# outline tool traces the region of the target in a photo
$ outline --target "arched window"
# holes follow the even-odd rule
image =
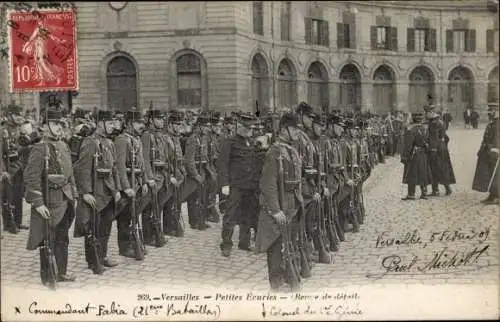
[[[430,69],[424,66],[418,66],[410,73],[409,94],[409,106],[410,112],[422,112],[422,109],[428,102],[427,96],[430,94],[435,98],[435,84],[434,75]]]
[[[374,83],[373,86],[374,108],[376,112],[381,114],[385,114],[394,110],[396,88],[395,87],[394,73],[392,69],[385,65],[381,65],[383,66],[378,67],[374,74],[373,79]]]
[[[488,77],[488,103],[499,103],[499,68],[497,65],[490,73]]]
[[[251,90],[252,104],[253,112],[256,112],[258,107],[261,113],[267,112],[268,107],[269,87],[269,78],[267,65],[265,60],[261,54],[257,54],[253,57],[251,66],[252,72],[252,81]]]
[[[287,107],[290,108],[294,108],[294,105],[297,104],[296,85],[296,74],[295,69],[292,63],[287,59],[283,59],[280,63],[278,69],[278,104],[279,108]]]
[[[340,96],[339,94],[340,101],[339,108],[344,111],[352,111],[361,109],[361,75],[357,67],[353,64],[346,64],[342,69],[340,73]]]
[[[450,112],[455,119],[460,119],[463,114],[463,111],[468,107],[474,107],[474,85],[473,76],[470,70],[462,66],[455,67],[450,73],[448,81],[448,104]]]
[[[129,110],[133,107],[138,107],[137,80],[137,73],[136,68],[131,59],[125,56],[117,56],[108,63],[107,70],[107,99],[108,107],[114,110],[118,110],[125,111]]]
[[[310,66],[308,70],[308,102],[310,106],[311,106],[319,112],[328,110],[329,101],[328,75],[325,66],[319,62],[313,62]]]
[[[176,62],[177,82],[177,103],[180,108],[198,108],[202,107],[202,88],[201,65],[200,59],[197,55],[190,53],[186,53],[177,58]]]

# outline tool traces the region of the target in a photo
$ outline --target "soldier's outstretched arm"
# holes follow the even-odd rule
[[[74,164],[74,172],[76,185],[79,193],[83,195],[86,194],[92,194],[92,184],[93,170],[94,156],[97,151],[96,142],[92,138],[87,137],[83,141],[80,148],[79,157]]]
[[[271,215],[280,211],[279,197],[278,184],[278,172],[277,159],[279,156],[279,152],[278,147],[271,147],[267,153],[265,159],[259,184],[260,188],[264,201],[266,208],[267,206]]]
[[[37,208],[40,206],[44,205],[44,202],[42,190],[42,175],[44,171],[45,163],[45,143],[38,143],[33,147],[28,159],[26,167],[24,171],[24,182],[26,191],[25,194],[26,200],[32,207]]]

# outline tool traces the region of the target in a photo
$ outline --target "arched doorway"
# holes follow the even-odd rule
[[[251,67],[252,73],[251,95],[252,101],[252,108],[254,113],[256,112],[258,106],[260,113],[267,112],[269,106],[268,102],[269,92],[269,79],[267,63],[261,54],[257,53],[253,58]]]
[[[308,86],[308,103],[315,109],[319,112],[324,111],[324,112],[328,111],[329,101],[328,74],[326,69],[322,63],[316,61],[311,64],[308,70],[308,78],[307,82]]]
[[[361,75],[357,67],[353,64],[346,64],[341,70],[340,75],[340,79],[339,108],[343,111],[352,111],[361,109]]]
[[[281,108],[285,107],[293,109],[297,103],[296,82],[296,70],[290,60],[285,58],[279,63],[278,68],[278,76],[277,74],[278,82],[278,107]]]
[[[137,73],[136,68],[132,60],[125,56],[121,55],[113,58],[108,63],[106,76],[107,82],[107,103],[109,108],[113,110],[127,111],[134,107],[138,107],[137,82]]]
[[[396,91],[395,84],[395,78],[394,71],[389,67],[385,65],[380,65],[375,71],[373,77],[373,93],[374,105],[373,107],[375,112],[381,114],[387,114],[395,109],[395,96]]]
[[[448,102],[449,110],[455,120],[459,120],[463,119],[463,112],[468,107],[474,107],[474,82],[472,72],[468,69],[462,66],[455,67],[450,73],[448,80]]]
[[[435,78],[433,73],[428,67],[424,66],[417,66],[411,73],[409,77],[409,109],[411,113],[418,112],[422,112],[423,107],[428,103],[427,97],[430,93],[435,98]]]
[[[499,103],[499,84],[500,86],[499,79],[499,67],[497,66],[489,73],[488,78],[488,103]]]

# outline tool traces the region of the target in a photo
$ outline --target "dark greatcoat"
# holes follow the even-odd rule
[[[196,175],[200,175],[203,181],[201,182],[205,183],[208,172],[205,165],[201,165],[200,162],[208,162],[208,139],[206,135],[199,135],[195,133],[193,135],[187,138],[186,142],[184,159],[184,163],[186,171],[185,183],[183,187],[182,198],[183,202],[186,199],[199,188],[200,184],[195,179]],[[203,168],[203,171],[199,172],[200,166]]]
[[[289,144],[282,141],[274,144],[270,147],[266,155],[259,186],[261,191],[260,202],[261,208],[258,220],[258,226],[255,247],[255,252],[265,252],[275,241],[280,235],[280,230],[272,215],[282,210],[290,221],[296,215],[301,203],[303,203],[301,187],[300,181],[302,168],[301,159],[297,151]],[[283,156],[283,164],[285,187],[283,205],[280,205],[279,198],[278,182],[279,178],[278,167],[278,157]]]
[[[436,184],[440,184],[447,185],[456,183],[456,181],[454,173],[448,148],[449,137],[446,134],[444,125],[438,118],[430,120],[428,124],[429,134],[428,140],[429,164],[431,169],[433,182]]]
[[[426,124],[410,124],[407,128],[404,135],[404,145],[403,152],[401,156],[401,160],[404,164],[403,184],[425,186],[431,184],[431,173],[428,161],[427,151],[428,129]]]
[[[498,117],[487,125],[480,148],[477,154],[478,157],[475,172],[472,188],[473,190],[481,192],[488,192],[488,186],[491,180],[496,162],[496,156],[490,153],[491,148],[500,148],[498,139],[500,122]],[[492,185],[498,185],[498,168]]]
[[[24,176],[26,191],[26,200],[31,206],[31,214],[30,227],[27,245],[27,250],[33,250],[37,249],[46,236],[45,220],[36,210],[37,207],[45,204],[51,215],[49,222],[50,226],[55,227],[63,218],[68,207],[73,207],[75,197],[77,197],[77,191],[75,183],[72,165],[71,154],[67,145],[62,141],[57,141],[45,140],[34,145],[28,159],[27,165],[24,171]],[[50,177],[48,195],[47,194],[48,205],[44,201],[44,195],[47,193],[44,188],[44,184],[46,175],[45,166],[45,158],[49,154],[49,174],[59,174],[59,178],[54,178]],[[68,221],[68,228],[72,224],[73,218]],[[48,154],[46,148],[48,148]]]
[[[114,197],[120,189],[118,175],[116,167],[116,153],[114,145],[110,139],[95,135],[90,137],[86,137],[83,141],[80,148],[79,156],[74,165],[75,181],[80,195],[89,194],[93,195],[96,201],[96,209],[99,214],[110,202],[114,202]],[[77,205],[74,235],[74,237],[81,237],[85,236],[87,227],[92,215],[92,210],[83,200]],[[95,184],[93,183],[95,156],[96,152],[100,155],[97,167],[98,170]],[[109,173],[104,173],[103,169],[109,171]]]

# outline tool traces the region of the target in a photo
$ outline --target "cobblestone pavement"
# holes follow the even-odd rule
[[[456,128],[448,131],[451,138],[450,147],[457,183],[453,188],[453,195],[449,197],[436,197],[427,200],[401,201],[406,191],[401,183],[402,167],[398,157],[388,158],[386,164],[379,164],[366,184],[364,191],[367,216],[359,234],[348,233],[332,264],[316,264],[313,269],[313,276],[303,283],[303,291],[317,291],[324,288],[358,285],[406,283],[438,284],[443,283],[498,283],[498,206],[484,206],[478,202],[486,195],[470,190],[478,149],[484,128],[476,130]],[[138,289],[141,285],[194,286],[198,289],[217,287],[236,289],[268,290],[265,254],[258,255],[235,249],[229,259],[221,256],[218,245],[220,240],[220,224],[212,224],[212,228],[202,232],[188,229],[183,239],[170,238],[166,247],[158,249],[148,246],[149,253],[144,261],[140,262],[118,256],[115,226],[110,241],[110,255],[120,261],[120,266],[107,270],[103,276],[94,275],[86,267],[83,250],[83,239],[70,238],[69,272],[77,275],[77,281],[60,287],[70,289],[93,289],[100,287],[118,286]],[[40,288],[38,252],[26,250],[27,231],[17,235],[5,234],[1,242],[1,285]],[[475,265],[455,268],[434,268],[424,273],[414,267],[422,267],[445,247],[449,247],[439,261],[451,258],[456,251],[472,252],[476,246],[480,250],[487,246],[486,250],[478,257],[472,253],[478,261]],[[384,258],[392,255],[401,257],[399,273],[378,278],[366,276],[384,273],[382,263]],[[442,242],[438,240],[430,241],[431,232],[436,232],[435,239],[443,235],[438,232],[449,231],[449,237],[455,236],[455,229],[471,237],[473,231],[478,234],[469,240]],[[403,238],[405,234],[413,232],[421,241],[411,245],[385,246],[390,238]],[[411,263],[414,256],[418,257],[407,273],[403,266]],[[184,220],[187,224],[187,215],[184,207]]]

